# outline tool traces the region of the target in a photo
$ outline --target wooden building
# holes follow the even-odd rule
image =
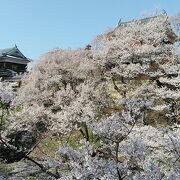
[[[11,79],[16,76],[16,77],[20,76],[19,77],[25,72],[26,72],[27,65],[31,60],[27,58],[27,57],[23,55],[17,47],[15,44],[15,47],[3,49],[0,49],[0,77],[2,77],[4,79]]]

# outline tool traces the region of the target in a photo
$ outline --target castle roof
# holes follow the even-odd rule
[[[16,44],[15,47],[3,49],[0,49],[0,62],[8,62],[20,64],[26,64],[30,62],[31,60],[29,59],[21,53],[21,51],[17,48]]]

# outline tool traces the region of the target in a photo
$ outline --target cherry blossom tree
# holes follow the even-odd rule
[[[42,56],[39,62],[24,79],[14,104],[20,106],[22,110],[17,113],[12,120],[13,128],[30,130],[40,139],[45,135],[56,136],[61,143],[58,152],[52,157],[44,157],[47,168],[39,164],[39,167],[50,175],[57,179],[165,179],[180,179],[179,167],[180,153],[180,143],[178,137],[180,135],[179,122],[179,81],[179,57],[175,50],[174,44],[177,39],[177,35],[173,31],[170,25],[169,17],[165,14],[161,14],[153,17],[121,23],[114,29],[99,36],[89,45],[85,49],[69,50],[56,49]],[[79,138],[74,140],[76,142],[76,146],[71,145],[69,139],[79,133]],[[167,123],[163,124],[159,119],[164,119]]]
[[[7,118],[7,116],[10,112],[10,110],[11,104],[15,97],[15,93],[14,93],[11,85],[7,83],[3,83],[5,82],[0,81],[0,134],[1,132],[5,126]]]

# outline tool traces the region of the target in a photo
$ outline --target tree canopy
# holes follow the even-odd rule
[[[47,136],[56,137],[60,143],[59,148],[53,156],[44,156],[43,160],[47,168],[40,166],[43,171],[54,178],[59,179],[137,179],[145,179],[149,180],[154,179],[180,179],[180,143],[179,139],[180,133],[179,125],[180,121],[179,109],[180,91],[180,59],[175,44],[178,37],[171,27],[169,18],[165,13],[157,16],[148,18],[144,20],[136,20],[125,23],[121,23],[115,28],[96,37],[94,41],[84,49],[69,50],[55,49],[41,57],[37,65],[25,76],[21,87],[18,91],[18,95],[13,102],[13,107],[18,107],[21,109],[10,119],[9,132],[23,131],[27,137],[32,137],[31,133],[33,133],[32,143],[29,147],[24,142],[18,147],[9,140],[6,142],[18,152],[25,152],[25,157],[34,150],[40,140]],[[4,135],[4,140],[8,137]],[[74,143],[69,139],[73,139]]]

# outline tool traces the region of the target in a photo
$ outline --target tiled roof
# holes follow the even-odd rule
[[[0,49],[0,57],[1,57],[8,54],[13,51],[16,51],[17,48],[15,47],[12,48]]]
[[[26,64],[30,62],[31,60],[25,57],[20,51],[15,44],[15,47],[3,49],[0,49],[0,61],[3,62],[9,62],[13,63],[13,62],[22,64]]]
[[[141,18],[143,19],[134,20],[123,22],[122,23],[120,18],[120,21],[119,19],[118,26],[125,25],[126,27],[126,25],[135,21],[137,21],[143,24],[149,22],[151,20],[156,18],[157,17],[159,16],[151,16],[153,17]]]

